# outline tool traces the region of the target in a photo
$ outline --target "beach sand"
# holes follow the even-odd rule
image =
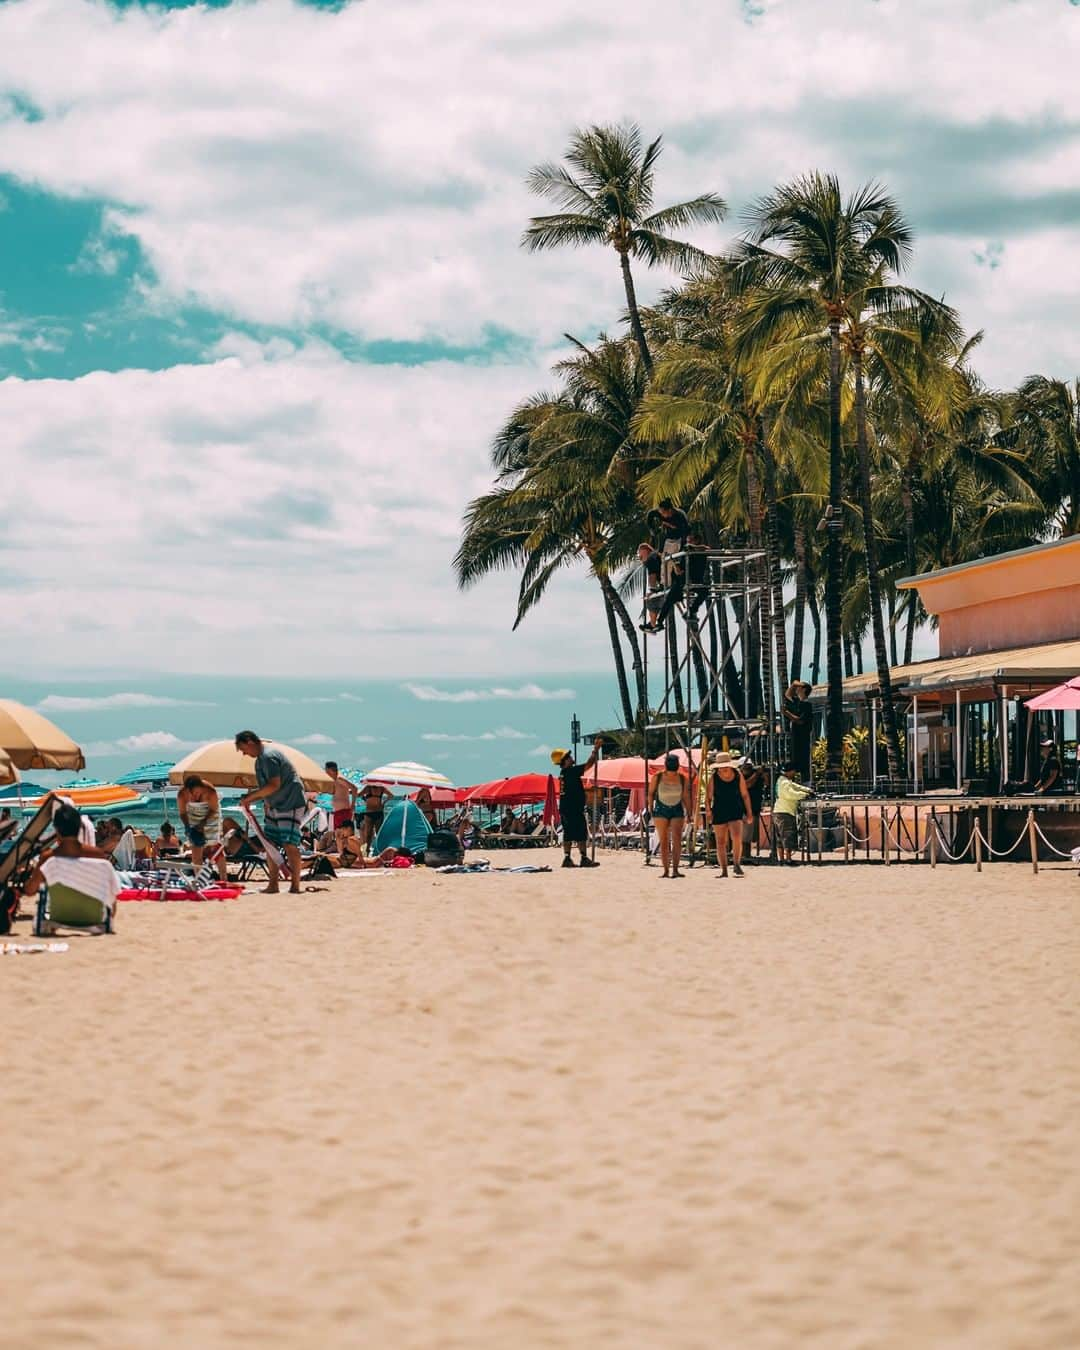
[[[724,884],[710,870],[665,883],[634,854],[602,855],[602,871],[440,878],[425,871],[339,880],[325,893],[207,905],[123,905],[115,938],[73,938],[68,954],[3,959],[5,1151],[0,1208],[5,1253],[0,1338],[2,1347],[335,1347],[780,1349],[958,1347],[1074,1350],[1080,1343],[1080,884],[1073,869],[880,867],[760,869]]]

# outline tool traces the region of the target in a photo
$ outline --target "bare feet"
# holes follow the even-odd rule
[[[269,885],[261,889],[260,893],[265,894],[276,894],[280,893],[279,887],[276,885]]]
[[[685,874],[677,870],[672,873],[672,879],[682,879]]]

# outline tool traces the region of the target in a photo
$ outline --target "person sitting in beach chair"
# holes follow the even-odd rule
[[[155,860],[178,857],[182,851],[181,843],[171,823],[167,819],[161,825],[159,834],[153,844],[153,856]]]
[[[37,865],[25,884],[25,894],[39,894],[34,927],[35,935],[53,934],[61,927],[79,929],[92,933],[108,933],[113,931],[113,914],[119,889],[119,879],[110,859],[103,851],[83,843],[80,838],[82,824],[80,814],[75,808],[62,804],[56,810],[52,823],[57,837],[56,846]]]
[[[20,896],[39,856],[44,850],[51,832],[53,814],[59,802],[54,794],[48,794],[10,848],[0,860],[0,933],[8,933],[18,913]]]

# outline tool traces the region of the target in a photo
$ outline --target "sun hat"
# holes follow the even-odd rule
[[[561,765],[563,759],[570,753],[568,749],[556,748],[551,753],[550,757],[553,764],[557,766]]]
[[[1045,739],[1040,741],[1040,748],[1051,747],[1055,745],[1054,740],[1050,739]]]
[[[711,761],[714,766],[722,766],[726,765],[735,766],[742,762],[743,756],[726,751],[719,751],[712,754]]]

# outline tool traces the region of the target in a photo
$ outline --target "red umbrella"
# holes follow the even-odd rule
[[[557,827],[560,822],[560,816],[558,807],[554,777],[550,773],[547,777],[547,782],[542,819],[543,826]]]
[[[450,788],[434,787],[429,790],[432,807],[437,810],[448,809],[456,805],[459,800],[456,789]],[[412,793],[410,799],[415,801],[423,789],[419,789]]]
[[[1027,707],[1036,710],[1080,710],[1080,676],[1078,676],[1025,702]]]
[[[547,791],[547,781],[549,776],[537,773],[527,773],[480,785],[472,790],[469,800],[498,805],[512,806],[544,802]]]

